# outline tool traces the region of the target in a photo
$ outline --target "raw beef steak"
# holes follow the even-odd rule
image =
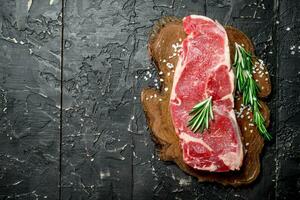
[[[233,92],[234,94],[234,74],[230,66],[230,55],[227,34],[223,27],[218,23],[206,17],[191,15],[183,19],[183,24],[187,37],[182,44],[182,51],[176,68],[169,106],[170,106],[171,115],[176,132],[179,137],[185,163],[196,169],[217,172],[223,172],[231,170],[239,170],[243,160],[243,149],[240,136],[240,132],[233,109],[234,105]],[[209,129],[201,133],[193,133],[187,126],[190,117],[189,113],[194,106],[211,96],[212,99],[214,119],[209,122]]]

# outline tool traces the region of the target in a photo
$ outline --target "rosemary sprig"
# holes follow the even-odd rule
[[[212,108],[212,98],[210,95],[210,97],[201,102],[194,106],[192,110],[192,111],[188,114],[192,116],[190,120],[188,121],[188,125],[194,133],[199,132],[201,133],[205,130],[203,129],[208,129],[209,125],[209,120],[211,120],[214,118]]]
[[[254,115],[254,121],[257,126],[257,127],[259,131],[267,140],[271,140],[272,138],[272,137],[268,132],[265,126],[265,120],[262,115],[259,109],[260,105],[257,101],[254,105],[254,109],[253,107],[254,113],[253,111]]]
[[[272,138],[270,134],[268,132],[265,125],[265,120],[261,113],[259,109],[261,106],[258,101],[257,94],[259,92],[259,88],[256,83],[252,75],[253,68],[252,57],[251,53],[247,52],[242,46],[236,43],[235,44],[235,55],[234,62],[233,66],[235,67],[236,79],[237,79],[236,83],[238,91],[242,93],[243,95],[243,104],[246,105],[250,105],[252,108],[254,116],[254,122],[262,136],[264,136],[268,141]]]

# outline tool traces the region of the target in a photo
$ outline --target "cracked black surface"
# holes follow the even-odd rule
[[[9,1],[1,0],[0,5],[0,199],[192,199],[298,199],[300,187],[300,141],[299,137],[300,127],[300,41],[299,37],[300,15],[300,2],[289,0],[187,0],[75,0],[52,0],[48,1],[26,0]],[[253,184],[239,188],[226,187],[212,183],[199,183],[193,178],[183,173],[174,164],[160,161],[157,156],[154,145],[151,140],[139,99],[142,87],[153,86],[156,75],[154,68],[147,55],[147,36],[154,22],[163,16],[174,15],[180,18],[190,14],[201,14],[216,19],[223,24],[235,26],[245,32],[253,41],[256,47],[256,52],[269,67],[273,88],[272,94],[267,100],[271,110],[271,124],[270,131],[274,137],[272,141],[266,143],[262,157],[262,170],[260,176]]]

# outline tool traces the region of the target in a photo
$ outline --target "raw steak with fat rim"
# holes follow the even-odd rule
[[[182,43],[182,51],[176,68],[169,106],[170,106],[171,115],[176,132],[180,138],[180,142],[183,153],[183,158],[184,162],[195,169],[218,172],[223,172],[231,170],[239,170],[243,160],[243,149],[239,129],[234,112],[234,101],[233,97],[234,89],[234,74],[230,66],[230,55],[227,35],[223,26],[207,17],[192,15],[184,18],[183,21],[184,30],[188,36]],[[201,133],[194,133],[187,127],[188,121],[190,118],[189,113],[196,104],[212,96],[214,120],[209,121],[209,129]]]

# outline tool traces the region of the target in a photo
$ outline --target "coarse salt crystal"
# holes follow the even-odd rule
[[[171,63],[168,63],[166,64],[169,69],[171,69],[175,66]]]

